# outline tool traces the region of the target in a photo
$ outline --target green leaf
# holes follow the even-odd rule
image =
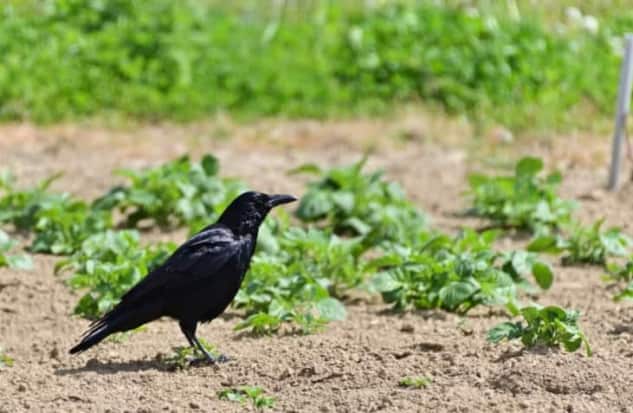
[[[555,254],[561,252],[561,249],[557,247],[558,241],[557,237],[553,236],[542,236],[534,239],[527,245],[527,250],[531,252],[540,252],[553,253]]]
[[[201,161],[201,165],[204,171],[206,172],[207,176],[214,176],[218,174],[219,170],[219,164],[218,159],[214,156],[210,154],[205,154]]]
[[[524,157],[517,163],[516,170],[516,176],[530,176],[535,175],[543,169],[543,162],[541,159],[532,157]]]
[[[398,289],[401,285],[387,272],[380,272],[373,277],[371,281],[371,285],[376,291],[381,293],[386,292],[392,291]]]
[[[498,343],[503,340],[510,340],[521,336],[522,331],[522,327],[520,323],[504,322],[495,326],[487,332],[487,341],[494,343]]]
[[[451,308],[456,308],[469,299],[473,294],[479,290],[479,287],[469,282],[456,282],[441,289],[439,295],[442,302]]]
[[[313,163],[306,163],[290,170],[287,173],[290,175],[298,174],[302,174],[306,173],[307,174],[318,175],[322,173],[322,169],[317,165]]]
[[[33,268],[33,264],[32,260],[30,256],[25,254],[21,254],[19,255],[12,255],[6,257],[7,264],[10,268],[15,269],[26,270],[30,270]]]
[[[539,261],[535,261],[532,266],[532,273],[537,283],[541,288],[546,290],[550,288],[553,282],[553,273],[550,266],[546,263]]]
[[[330,298],[325,298],[317,302],[316,306],[320,316],[326,320],[333,321],[338,321],[346,319],[346,311],[344,305],[338,300],[334,298],[328,297]]]

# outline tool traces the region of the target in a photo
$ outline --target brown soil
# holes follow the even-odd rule
[[[123,343],[107,342],[74,358],[66,353],[89,323],[70,314],[77,298],[52,271],[55,257],[37,255],[33,272],[18,272],[0,268],[0,344],[15,361],[15,366],[0,370],[0,412],[35,411],[242,411],[248,407],[217,399],[217,391],[232,385],[259,385],[277,399],[274,411],[317,412],[413,411],[558,412],[627,412],[633,410],[633,394],[628,387],[633,380],[633,306],[614,302],[598,268],[556,268],[556,280],[552,289],[537,299],[541,303],[552,303],[582,310],[581,323],[594,349],[593,357],[550,350],[520,352],[516,344],[491,345],[485,342],[485,330],[505,319],[499,311],[479,310],[465,318],[437,311],[393,315],[381,304],[349,304],[349,317],[312,336],[248,337],[232,331],[237,320],[232,313],[199,328],[200,334],[233,359],[217,369],[209,366],[171,372],[156,357],[185,342],[175,322],[161,319]],[[306,161],[329,165],[356,160],[367,150],[373,151],[369,166],[384,168],[390,178],[400,181],[414,200],[432,216],[435,225],[449,231],[478,222],[455,217],[462,207],[466,173],[473,168],[486,166],[480,160],[506,162],[527,151],[545,156],[549,164],[565,168],[564,195],[582,200],[581,218],[589,220],[602,216],[631,232],[633,189],[628,184],[616,196],[602,191],[608,142],[578,135],[554,141],[502,147],[494,138],[480,141],[475,151],[460,149],[457,139],[446,140],[425,123],[409,119],[400,122],[368,121],[322,124],[315,122],[266,122],[240,127],[220,122],[186,127],[148,126],[126,131],[73,126],[38,129],[25,124],[0,128],[0,166],[14,169],[26,185],[61,169],[67,173],[54,187],[91,198],[118,182],[110,170],[120,167],[144,167],[190,151],[194,157],[210,150],[220,158],[223,174],[240,177],[259,190],[301,194],[304,178],[284,174],[290,168]],[[412,390],[397,387],[403,376],[427,376],[433,381],[426,389]],[[182,242],[182,232],[162,236]]]

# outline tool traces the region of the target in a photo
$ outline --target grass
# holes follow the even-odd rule
[[[596,34],[564,20],[564,1],[530,11],[531,2],[517,1],[518,17],[497,2],[474,2],[479,14],[452,1],[441,3],[403,1],[382,3],[372,8],[359,1],[288,3],[285,9],[244,1],[228,6],[218,1],[172,1],[168,0],[95,2],[87,0],[49,0],[42,2],[11,2],[0,7],[0,50],[4,57],[0,75],[0,120],[26,119],[47,122],[116,114],[145,120],[168,119],[184,121],[203,118],[222,110],[243,117],[278,115],[305,117],[348,116],[362,114],[385,114],[404,102],[422,102],[453,114],[464,114],[476,122],[500,122],[512,128],[573,128],[595,124],[595,119],[611,115],[618,73],[618,58],[610,45],[633,21],[631,13],[609,13],[609,9],[593,1],[584,11],[597,13],[601,23]]]
[[[405,377],[399,380],[398,385],[401,387],[405,388],[418,389],[425,388],[431,384],[432,380],[427,377],[417,376],[415,377]]]

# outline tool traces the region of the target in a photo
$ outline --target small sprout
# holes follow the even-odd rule
[[[584,345],[587,355],[591,356],[591,348],[584,334],[580,329],[577,323],[579,315],[577,311],[566,310],[556,306],[543,307],[534,305],[521,308],[520,313],[525,321],[513,322],[505,322],[497,325],[488,331],[487,340],[493,343],[498,343],[504,340],[511,340],[520,339],[525,347],[529,348],[539,345],[550,347],[557,347],[561,344],[567,352],[574,352]]]
[[[422,376],[417,376],[415,377],[405,377],[399,380],[398,384],[400,387],[416,389],[425,388],[433,382],[430,378]]]
[[[256,386],[239,386],[241,387],[225,389],[218,392],[219,399],[224,400],[241,403],[244,404],[250,401],[253,407],[259,410],[261,410],[274,407],[275,402],[275,398],[264,394],[264,390],[260,387]]]
[[[0,350],[0,369],[4,368],[5,367],[12,367],[14,363],[14,359],[5,353],[1,347]]]
[[[173,353],[166,355],[159,355],[159,361],[161,362],[170,370],[182,370],[187,368],[197,361],[202,361],[206,360],[206,356],[198,349],[190,346],[178,346],[173,348]],[[219,357],[219,354],[214,346],[205,341],[204,339],[198,338],[199,341],[206,350],[214,357]]]

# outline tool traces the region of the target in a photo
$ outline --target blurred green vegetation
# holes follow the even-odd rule
[[[223,110],[238,116],[332,117],[388,113],[402,103],[423,103],[454,114],[464,114],[477,122],[496,121],[514,129],[538,128],[559,129],[588,125],[600,118],[611,117],[618,79],[620,36],[633,28],[633,1],[582,1],[582,10],[568,9],[574,2],[525,0],[489,1],[248,1],[224,2],[213,0],[110,0],[10,0],[0,7],[0,120],[27,120],[49,122],[114,114],[143,119],[195,120]]]

